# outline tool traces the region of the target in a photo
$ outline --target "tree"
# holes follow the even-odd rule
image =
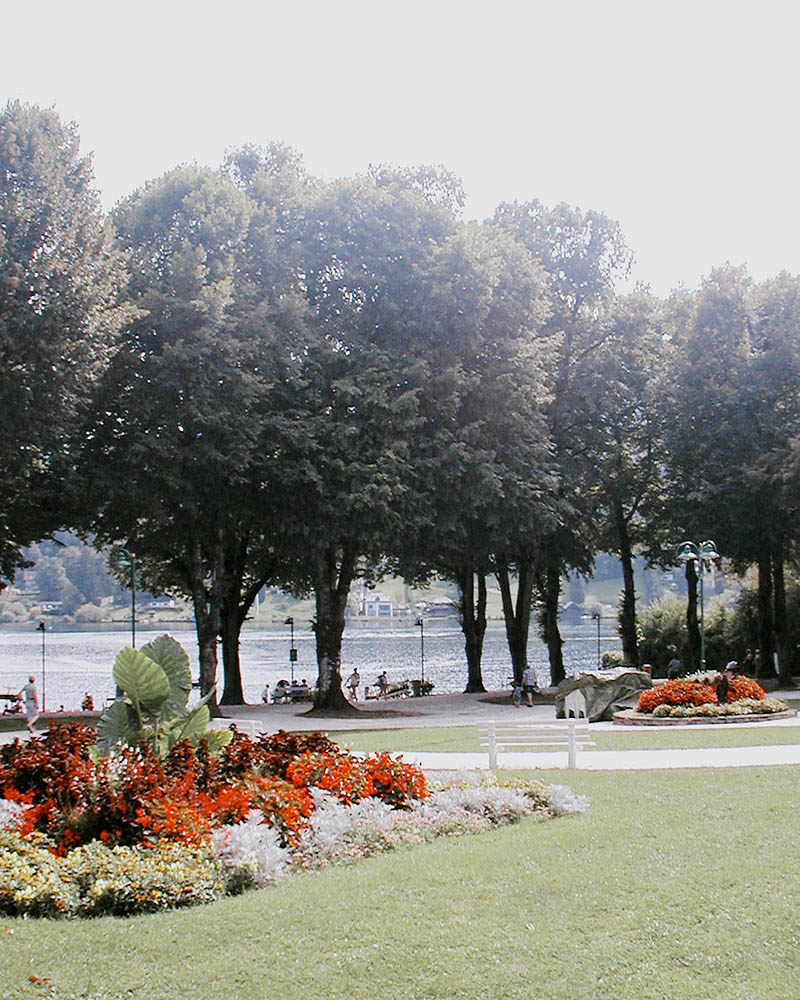
[[[759,639],[765,674],[772,673],[772,655],[775,648],[775,612],[773,588],[777,588],[777,620],[783,617],[783,555],[794,539],[796,529],[795,506],[787,490],[786,468],[798,422],[798,356],[795,333],[799,302],[797,281],[785,274],[761,287],[754,286],[743,268],[726,267],[714,269],[688,304],[684,295],[668,303],[672,314],[674,390],[669,402],[673,413],[667,436],[671,481],[670,523],[687,538],[713,537],[721,554],[732,560],[740,571],[755,563],[758,567],[759,603]],[[690,586],[689,616],[693,618],[694,592]],[[700,643],[694,627],[694,648]]]
[[[595,543],[600,550],[618,555],[622,566],[623,582],[619,619],[624,665],[639,666],[633,561],[636,549],[646,546],[658,528],[663,485],[660,433],[661,415],[659,392],[663,380],[660,367],[662,339],[656,301],[641,288],[633,294],[615,299],[606,318],[607,336],[590,359],[583,377],[589,381],[580,394],[587,404],[585,445],[593,468],[593,481],[587,485],[593,495],[594,523],[597,527]]]
[[[285,433],[281,442],[283,503],[279,510],[284,550],[295,553],[282,582],[295,592],[315,592],[315,631],[319,674],[317,708],[347,708],[341,688],[341,645],[349,588],[356,575],[376,580],[389,565],[386,557],[396,536],[404,529],[413,497],[413,467],[410,446],[425,369],[418,352],[408,349],[427,327],[418,303],[419,289],[438,245],[453,226],[451,206],[429,198],[410,177],[383,169],[371,176],[320,186],[306,208],[305,225],[298,233],[307,322],[302,350],[296,353],[292,384],[286,398]]]
[[[115,251],[92,184],[91,158],[80,156],[76,126],[63,124],[53,111],[13,102],[0,114],[0,397],[3,401],[0,437],[0,576],[12,580],[15,569],[25,564],[20,548],[53,532],[68,520],[62,497],[63,482],[70,472],[70,442],[94,386],[108,362],[123,315],[119,303],[125,275],[119,254]]]
[[[565,675],[558,615],[561,580],[568,569],[589,572],[593,545],[586,529],[588,522],[585,486],[591,477],[585,445],[587,401],[580,393],[580,376],[609,332],[601,321],[617,277],[626,274],[632,260],[619,225],[598,212],[583,213],[564,204],[548,209],[536,201],[499,205],[494,217],[497,224],[525,245],[547,274],[550,319],[542,333],[551,340],[553,355],[549,384],[547,414],[560,480],[560,513],[557,530],[520,549],[515,559],[519,578],[532,579],[540,608],[540,629],[548,646],[552,684],[558,683]],[[527,597],[515,618],[521,627],[527,610]]]
[[[253,209],[247,196],[229,179],[211,170],[179,168],[124,201],[114,212],[119,242],[131,256],[131,293],[140,315],[130,326],[98,397],[95,423],[88,429],[83,458],[84,476],[92,502],[86,524],[104,544],[120,544],[135,553],[140,576],[152,590],[173,589],[189,596],[193,602],[199,650],[201,693],[210,694],[216,682],[216,646],[226,600],[241,592],[246,550],[262,526],[269,478],[264,471],[265,456],[271,456],[269,400],[275,374],[275,311],[247,278],[246,255]],[[241,700],[241,682],[229,698]]]
[[[429,270],[429,282],[420,292],[426,315],[440,336],[419,346],[429,369],[421,396],[422,421],[417,428],[414,452],[420,485],[415,504],[414,531],[407,533],[400,551],[403,574],[421,580],[432,574],[455,581],[459,589],[459,606],[467,660],[467,691],[482,691],[481,658],[486,622],[487,575],[494,571],[501,553],[513,548],[517,537],[553,525],[550,508],[555,490],[546,424],[541,410],[544,358],[536,335],[547,316],[542,272],[526,249],[496,227],[469,225],[458,230],[442,247],[438,260]]]

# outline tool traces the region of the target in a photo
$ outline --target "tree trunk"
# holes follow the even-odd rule
[[[558,614],[561,577],[559,568],[551,566],[547,568],[544,578],[539,578],[537,585],[542,603],[541,610],[541,634],[548,648],[551,685],[556,686],[566,677],[563,660],[563,640],[561,636],[558,621]]]
[[[691,559],[686,561],[685,574],[688,592],[686,618],[690,662],[686,672],[691,673],[699,671],[701,662],[701,640],[698,613],[697,589],[698,583],[697,566],[695,560]]]
[[[636,600],[632,551],[629,532],[621,501],[615,500],[614,512],[620,560],[622,565],[624,586],[622,591],[619,624],[623,650],[623,665],[636,668],[639,664],[639,656],[636,623]]]
[[[259,592],[269,579],[269,573],[251,579],[245,588],[244,583],[251,534],[246,531],[236,537],[229,537],[227,546],[228,558],[225,564],[224,596],[221,614],[220,636],[222,641],[224,690],[220,703],[224,705],[240,705],[244,703],[239,652],[241,629]]]
[[[202,697],[214,692],[207,703],[212,716],[219,716],[216,694],[217,662],[217,638],[219,633],[221,608],[220,579],[222,572],[222,538],[219,530],[211,559],[210,585],[206,583],[207,567],[204,557],[200,533],[194,533],[190,542],[191,564],[191,584],[199,657],[200,690]]]
[[[496,573],[501,592],[506,633],[515,680],[520,681],[527,664],[527,655],[534,577],[528,556],[518,556],[516,564],[518,576],[516,602],[512,600],[510,577],[507,563],[503,557],[498,557]]]
[[[353,709],[342,691],[341,658],[342,637],[345,625],[345,609],[354,573],[355,559],[346,545],[340,562],[334,548],[329,547],[316,555],[314,562],[315,605],[316,611],[315,629],[318,670],[318,692],[314,708],[349,712]]]
[[[221,616],[222,623],[220,633],[222,645],[224,688],[220,704],[225,705],[243,705],[244,701],[239,655],[240,637],[242,622],[241,610],[238,603],[226,601]]]
[[[778,672],[779,682],[784,686],[792,686],[792,666],[787,640],[787,623],[783,549],[779,542],[773,556],[774,619],[775,646],[778,657]]]
[[[456,581],[460,590],[460,613],[462,630],[465,637],[465,648],[468,670],[468,678],[465,693],[476,693],[486,691],[482,679],[481,663],[484,637],[486,628],[486,603],[487,595],[485,574],[473,572],[471,568],[463,568],[456,572]],[[478,583],[477,594],[477,603],[475,597],[475,579]]]
[[[764,547],[759,553],[758,564],[758,593],[757,598],[758,620],[758,635],[760,655],[760,661],[756,676],[763,679],[774,676],[772,652],[774,648],[773,639],[771,559],[768,548]]]

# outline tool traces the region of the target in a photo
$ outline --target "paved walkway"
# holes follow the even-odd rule
[[[488,695],[449,694],[394,701],[361,703],[352,715],[329,717],[309,714],[308,704],[236,706],[224,709],[226,716],[253,724],[259,731],[274,732],[280,729],[295,731],[341,731],[450,726],[477,726],[492,720],[502,723],[530,720],[540,722],[553,721],[554,705],[538,703],[531,707],[514,708],[507,696],[496,692]],[[583,770],[626,770],[784,765],[800,765],[800,743],[781,745],[760,745],[755,731],[752,746],[744,747],[682,749],[678,750],[578,750],[577,767]],[[409,752],[402,753],[403,759],[430,770],[488,769],[488,753]],[[566,768],[566,750],[499,753],[499,767],[519,769],[544,768]],[[788,719],[736,724],[738,729],[759,729],[765,727],[800,727],[800,716]],[[653,732],[653,727],[616,726],[608,721],[591,724],[592,731]],[[20,731],[0,734],[0,743],[28,738],[25,728]],[[800,690],[774,692],[772,696],[784,699],[800,699]],[[692,732],[696,729],[720,731],[720,724],[692,725]]]
[[[675,750],[634,750],[610,751],[585,749],[578,751],[576,760],[578,770],[646,770],[737,767],[780,765],[800,765],[800,744],[744,747],[683,749]],[[404,761],[416,764],[425,770],[479,770],[488,769],[487,753],[443,753],[410,751],[401,754]],[[558,751],[516,752],[502,752],[498,754],[498,767],[505,769],[567,769],[567,751]]]

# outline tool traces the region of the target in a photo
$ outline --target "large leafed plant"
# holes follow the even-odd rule
[[[118,652],[113,669],[114,681],[123,694],[103,714],[97,726],[97,751],[105,756],[118,744],[135,745],[145,739],[163,760],[176,742],[187,739],[193,747],[205,738],[211,752],[215,752],[231,741],[231,730],[209,731],[210,712],[207,703],[213,695],[213,690],[192,709],[188,710],[188,700],[191,689],[191,676],[188,656],[180,644],[166,634],[149,643],[140,650],[127,647]]]

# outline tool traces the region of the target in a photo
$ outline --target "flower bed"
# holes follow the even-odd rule
[[[273,881],[292,871],[344,861],[441,835],[477,831],[530,814],[545,816],[584,810],[587,803],[564,789],[549,790],[533,782],[475,784],[459,779],[431,792],[420,769],[383,753],[360,758],[344,752],[321,734],[278,734],[253,741],[240,734],[215,755],[203,741],[195,749],[182,740],[161,761],[148,744],[121,748],[108,758],[96,757],[93,731],[72,724],[52,727],[45,737],[0,747],[0,912],[41,916],[123,914],[201,903]]]
[[[737,676],[727,680],[727,701],[720,703],[717,693],[718,673],[703,673],[680,679],[669,680],[642,692],[639,697],[636,712],[650,714],[657,718],[730,717],[771,714],[786,711],[788,706],[785,702],[775,699],[767,698],[766,693],[756,681],[743,676]]]

